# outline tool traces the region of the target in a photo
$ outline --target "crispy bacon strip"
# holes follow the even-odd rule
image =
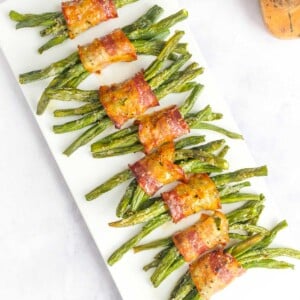
[[[226,217],[223,213],[216,211],[212,216],[205,214],[202,215],[199,221],[194,225],[178,233],[173,236],[173,241],[176,247],[184,258],[186,262],[191,262],[198,258],[201,255],[210,250],[221,247],[223,248],[229,241],[228,226],[228,222]]]
[[[134,164],[129,166],[131,170],[134,174],[140,186],[148,195],[152,195],[160,189],[164,185],[179,180],[185,180],[185,174],[181,167],[175,164],[174,163],[175,150],[174,143],[168,143],[161,146],[158,150],[138,161]]]
[[[221,290],[227,286],[232,280],[244,273],[244,270],[238,261],[234,257],[227,253],[225,253],[221,250],[216,250],[205,255],[190,265],[190,274],[195,285],[200,295],[200,298],[204,300],[209,300],[214,293]]]
[[[96,25],[100,23],[116,17],[118,16],[116,8],[113,0],[74,0],[72,1],[62,2],[62,10],[68,29],[69,38],[73,39],[79,34]]]
[[[159,103],[155,95],[152,91],[148,83],[145,81],[143,72],[139,72],[131,79],[119,84],[114,84],[110,86],[101,86],[99,92],[100,101],[105,109],[107,114],[114,123],[117,128],[119,128],[127,121],[132,118],[134,118],[144,113],[148,108],[159,105]]]
[[[162,197],[164,201],[168,207],[174,223],[178,222],[182,219],[198,212],[202,210],[215,210],[221,208],[221,204],[220,200],[219,193],[214,182],[210,178],[207,174],[194,174],[189,178],[188,183],[181,183],[177,185],[174,189],[168,192],[162,193]]]
[[[161,110],[141,117],[134,123],[138,125],[139,140],[143,144],[145,153],[148,154],[161,145],[167,142],[173,141],[175,139],[185,134],[189,133],[189,127],[180,113],[177,107],[174,105]]]
[[[137,56],[136,51],[133,45],[121,29],[117,29],[111,33],[101,38],[95,39],[92,43],[82,46],[78,46],[79,55],[82,63],[86,70],[91,73],[96,72],[100,72],[105,67],[115,62],[130,62],[136,60]]]

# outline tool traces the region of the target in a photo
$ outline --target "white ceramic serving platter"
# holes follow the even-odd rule
[[[61,153],[81,132],[62,135],[53,134],[51,128],[53,124],[67,121],[52,118],[52,112],[62,104],[53,101],[44,115],[38,117],[35,115],[36,105],[39,97],[49,80],[21,86],[24,96],[30,107],[72,194],[105,261],[113,251],[134,234],[139,231],[139,227],[134,228],[118,229],[111,228],[106,224],[115,218],[115,208],[125,189],[126,183],[92,202],[86,202],[84,196],[89,191],[116,173],[126,168],[128,164],[138,159],[142,154],[129,155],[100,160],[92,159],[87,145],[68,158]],[[59,10],[60,0],[47,1],[31,0],[11,0],[0,4],[0,20],[1,24],[0,39],[0,44],[16,78],[16,87],[18,74],[43,67],[50,63],[65,57],[76,49],[77,44],[82,44],[90,41],[94,38],[105,34],[116,28],[129,24],[154,4],[164,7],[166,16],[178,10],[177,1],[159,0],[142,0],[119,11],[120,18],[110,21],[88,31],[75,40],[67,42],[39,56],[36,49],[45,41],[40,38],[36,29],[24,29],[16,31],[13,24],[7,16],[10,9],[34,13]],[[291,299],[297,299],[297,283],[300,277],[298,262],[298,271],[251,270],[233,283],[226,289],[213,298],[217,300],[222,299],[282,299],[287,297]],[[142,266],[149,262],[156,251],[134,255],[131,251],[118,263],[112,267],[108,267],[124,300],[151,300],[167,299],[175,283],[186,267],[173,274],[157,290],[152,287],[149,280],[149,273],[142,272]],[[79,87],[85,89],[97,89],[100,84],[106,84],[121,81],[131,76],[151,62],[151,57],[140,57],[138,62],[118,64],[108,67],[100,76],[92,75]],[[215,111],[224,113],[224,119],[217,124],[233,131],[238,130],[224,102],[217,92],[206,68],[205,74],[198,80],[206,86],[194,110],[198,110],[209,103]],[[227,140],[231,148],[228,158],[231,170],[244,167],[256,166],[245,144],[242,140]],[[249,191],[263,193],[267,196],[266,208],[261,220],[261,224],[270,226],[279,221],[276,209],[270,200],[264,184],[264,179],[252,179],[253,184]],[[205,67],[205,62],[186,24],[182,23],[176,27],[186,31],[185,41],[189,43],[189,49],[193,55],[193,59]],[[176,226],[166,225],[149,236],[146,240],[150,240],[167,235],[195,221],[196,216]],[[279,235],[275,245],[293,246],[293,240],[289,238],[288,230]],[[169,96],[162,103],[162,107],[173,103],[182,103],[187,94]],[[207,140],[220,139],[220,135],[205,131],[197,133],[207,135]]]

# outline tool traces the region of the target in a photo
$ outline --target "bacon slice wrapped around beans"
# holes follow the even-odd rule
[[[233,281],[237,277],[243,274],[245,271],[241,265],[231,254],[225,253],[221,250],[217,250],[209,253],[201,257],[190,265],[190,274],[193,281],[197,289],[201,299],[205,300],[209,300],[213,294],[223,289]]]
[[[105,109],[108,116],[115,124],[116,128],[120,128],[125,122],[142,114],[149,108],[159,105],[158,99],[153,92],[144,77],[144,72],[139,72],[131,79],[119,84],[114,84],[110,86],[101,86],[99,92],[100,101]]]
[[[132,165],[129,166],[131,170],[136,178],[140,186],[148,195],[152,195],[156,193],[162,186],[179,180],[185,180],[186,178],[185,174],[182,168],[174,163],[175,155],[175,150],[174,143],[167,143],[162,146],[155,152],[143,158]]]
[[[195,174],[190,177],[187,183],[180,183],[173,189],[171,191],[162,193],[162,198],[167,206],[172,217],[173,222],[176,223],[186,217],[196,213],[202,210],[215,210],[221,208],[221,202],[218,190],[213,180],[206,174],[201,173],[199,174]]]
[[[117,29],[103,37],[95,39],[92,43],[82,46],[78,46],[78,50],[80,59],[85,69],[90,73],[100,72],[105,67],[113,63],[118,62],[130,62],[136,60],[137,58],[136,50],[133,45],[121,29]]]
[[[228,221],[226,217],[222,212],[217,211],[212,215],[202,214],[200,219],[197,223],[190,227],[180,232],[173,235],[172,239],[176,247],[186,262],[191,262],[198,258],[201,255],[209,250],[220,247],[221,248],[225,247],[229,241],[229,228]]]
[[[140,117],[134,122],[138,127],[138,131],[139,139],[141,143],[144,147],[144,151],[146,154],[150,153],[155,149],[166,142],[170,142],[177,138],[189,133],[189,126],[182,116],[177,106],[173,105],[162,110],[146,115]]]
[[[90,28],[95,26],[102,22],[106,21],[110,19],[118,17],[117,10],[113,0],[75,0],[69,1],[62,2],[62,9],[63,15],[67,25],[69,37],[73,39],[78,35],[83,32]]]

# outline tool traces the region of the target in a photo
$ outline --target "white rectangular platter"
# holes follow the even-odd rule
[[[30,107],[58,165],[102,256],[106,260],[113,251],[138,231],[140,227],[123,229],[110,228],[107,223],[115,219],[115,208],[125,189],[125,184],[104,195],[93,202],[86,202],[84,196],[89,191],[116,173],[126,168],[128,164],[138,159],[140,154],[98,160],[92,159],[87,145],[68,158],[61,153],[81,132],[62,135],[54,135],[51,129],[52,125],[64,121],[54,119],[52,115],[54,109],[58,107],[59,103],[55,102],[50,103],[47,112],[38,118],[35,114],[37,101],[49,80],[21,86],[24,96]],[[66,42],[61,46],[52,49],[42,55],[38,54],[36,50],[43,42],[39,35],[37,30],[29,29],[15,30],[14,23],[9,20],[8,15],[9,10],[13,9],[23,12],[33,12],[58,11],[60,4],[59,0],[48,1],[32,0],[11,0],[0,4],[0,20],[1,24],[0,39],[0,44],[15,76],[17,86],[18,74],[41,68],[68,55],[73,52],[78,44],[83,44],[114,29],[130,23],[156,3],[165,9],[164,17],[178,10],[177,1],[159,0],[142,0],[119,11],[120,18],[98,26],[85,33],[75,40]],[[246,300],[255,299],[297,299],[297,283],[300,277],[299,271],[251,270],[220,293],[213,299],[241,299]],[[128,300],[154,300],[167,299],[175,283],[186,267],[173,274],[157,290],[151,286],[148,273],[143,272],[142,267],[151,260],[155,252],[144,253],[135,255],[130,252],[118,263],[112,267],[108,267],[123,299]],[[121,81],[131,76],[151,62],[150,58],[140,57],[138,61],[130,64],[117,64],[107,68],[100,76],[92,75],[79,87],[85,89],[97,89],[100,84],[107,84]],[[208,104],[212,106],[213,110],[224,114],[224,120],[218,122],[219,125],[234,131],[238,130],[224,102],[216,91],[206,68],[205,73],[199,80],[206,87],[194,109],[198,110]],[[256,166],[246,146],[246,142],[226,139],[231,148],[228,158],[231,170],[239,168]],[[266,208],[262,217],[261,224],[271,226],[278,221],[276,209],[270,200],[263,179],[254,179],[252,188],[248,191],[263,193],[267,196]],[[198,62],[205,67],[205,61],[186,24],[182,23],[176,27],[185,30],[186,34],[183,40],[189,43],[189,49],[193,56],[193,60]],[[195,217],[176,226],[166,225],[149,236],[148,241],[164,236],[194,221]],[[162,103],[162,107],[173,103],[182,103],[187,94],[167,97]],[[286,231],[278,237],[276,245],[292,246],[293,242]],[[207,136],[207,141],[221,138],[220,135],[207,132],[198,132]]]

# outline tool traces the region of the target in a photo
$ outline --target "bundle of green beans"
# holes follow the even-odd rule
[[[282,221],[269,231],[255,234],[243,241],[237,243],[225,250],[225,252],[229,253],[236,258],[241,265],[246,270],[253,268],[260,268],[279,269],[294,268],[293,264],[287,262],[274,259],[276,257],[289,257],[297,259],[300,259],[300,251],[289,248],[273,248],[269,247],[279,231],[286,227],[287,225],[286,221]],[[178,282],[170,296],[170,300],[201,300],[201,299],[188,271]]]
[[[46,37],[50,36],[52,38],[39,48],[38,51],[41,55],[45,51],[57,45],[61,44],[69,38],[67,25],[64,17],[62,12],[50,12],[38,14],[22,14],[16,11],[12,10],[9,14],[10,20],[17,22],[16,29],[38,27],[44,27],[40,32],[40,37]],[[149,14],[145,17],[141,17],[138,21],[139,27],[136,24],[131,27],[131,31],[148,26],[157,19],[158,15],[162,14],[162,9],[158,6],[154,6]],[[114,0],[114,4],[117,9],[134,2],[139,0]]]
[[[145,27],[145,22],[141,22],[140,18],[131,24],[122,28],[129,39],[135,47],[137,54],[146,55],[152,55],[157,56],[165,46],[165,42],[163,40],[169,33],[169,28],[175,24],[187,18],[188,14],[186,10],[181,10],[174,14],[156,23],[152,24],[156,19],[156,16],[160,15],[160,10],[150,10],[141,18],[149,18],[149,24]],[[55,76],[43,93],[39,101],[37,109],[37,114],[42,114],[45,110],[50,100],[47,94],[47,91],[52,88],[76,88],[84,79],[88,77],[90,73],[86,71],[80,60],[78,52],[76,51],[67,57],[50,65],[44,69],[28,72],[20,75],[19,80],[21,84],[29,83],[33,81],[39,80]],[[176,59],[178,54],[187,54],[187,44],[178,44],[174,50],[175,55],[170,53],[169,59]]]
[[[168,211],[161,198],[155,198],[150,201],[146,198],[149,202],[145,202],[145,197],[141,202],[147,207],[138,211],[124,219],[116,222],[110,223],[111,226],[118,227],[130,226],[146,222],[139,233],[126,242],[111,255],[108,261],[109,264],[112,265],[122,258],[123,255],[135,246],[146,236],[154,230],[167,222],[173,221]],[[248,178],[256,176],[265,176],[267,172],[266,167],[258,167],[260,168],[242,169],[233,172],[211,176],[211,178],[215,183],[220,192],[222,203],[234,203],[242,201],[261,201],[263,196],[259,195],[247,193],[239,193],[240,189],[248,185],[248,183],[244,184],[243,183],[236,185],[228,185],[231,183],[244,181]],[[141,203],[139,204],[138,209],[141,207]]]
[[[183,257],[179,252],[174,243],[172,237],[167,238],[158,240],[139,246],[133,248],[135,252],[152,249],[160,247],[164,247],[164,249],[155,256],[154,260],[142,268],[146,271],[152,268],[156,268],[151,277],[151,281],[156,288],[173,272],[186,263]],[[259,216],[263,209],[263,197],[261,201],[248,201],[243,207],[235,209],[226,215],[228,220],[229,228],[229,235],[231,239],[239,239],[243,240],[256,233],[267,233],[266,229],[262,227],[252,224],[257,222]],[[234,233],[237,230],[242,233]]]
[[[228,169],[228,162],[223,158],[204,151],[203,151],[201,147],[197,147],[194,149],[177,149],[175,152],[175,163],[182,167],[185,173],[197,173],[216,172],[220,172],[224,170]],[[95,199],[119,185],[126,181],[134,178],[134,175],[129,168],[112,177],[108,180],[99,186],[94,189],[86,195],[86,200],[90,201]],[[135,193],[140,195],[138,202],[147,196],[139,186],[136,187]],[[194,142],[195,138],[193,136],[192,138],[188,138],[185,142]],[[135,204],[137,208],[140,204]],[[181,144],[183,143],[177,142]]]

